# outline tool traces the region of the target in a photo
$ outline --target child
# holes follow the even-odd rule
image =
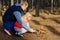
[[[31,29],[29,24],[29,20],[31,20],[32,15],[30,13],[26,13],[25,15],[21,17],[24,22],[26,23],[26,27],[24,27],[20,24],[19,24],[17,20],[15,23],[15,24],[14,28],[16,32],[15,34],[22,36],[22,34],[28,32],[26,31],[33,32],[37,32],[35,30]],[[31,30],[24,29],[27,28]]]

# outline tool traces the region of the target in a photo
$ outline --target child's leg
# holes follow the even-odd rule
[[[19,28],[15,27],[14,28],[16,32],[16,34],[20,35],[27,32],[28,31],[23,28]]]

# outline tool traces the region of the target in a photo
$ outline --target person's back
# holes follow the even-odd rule
[[[3,17],[3,22],[7,22],[14,21],[15,23],[16,19],[15,16],[13,14],[14,11],[24,12],[23,11],[21,8],[21,6],[18,6],[14,5],[10,7],[9,7],[5,13]],[[22,15],[23,15],[23,14],[22,13]],[[10,21],[10,19],[11,19],[11,20]]]

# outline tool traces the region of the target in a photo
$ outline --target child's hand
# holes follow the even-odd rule
[[[30,29],[30,33],[31,31],[32,33],[37,31],[33,29]]]

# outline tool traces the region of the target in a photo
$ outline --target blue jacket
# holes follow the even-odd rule
[[[16,11],[19,11],[21,13],[21,17],[23,15],[23,11],[21,7],[22,6],[18,6],[14,5],[10,7],[9,7],[5,13],[3,17],[3,22],[11,22],[11,21],[15,22],[16,20],[16,18],[13,13]]]

